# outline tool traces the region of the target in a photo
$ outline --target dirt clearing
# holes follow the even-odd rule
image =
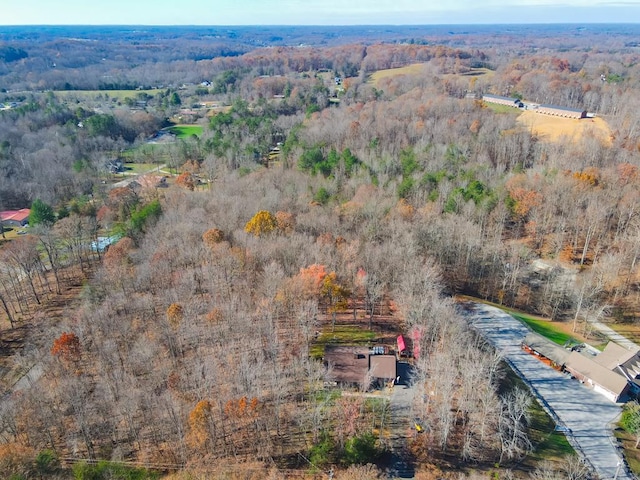
[[[573,141],[578,141],[585,137],[590,136],[597,138],[604,144],[609,145],[611,142],[611,131],[606,121],[601,118],[571,119],[558,117],[536,113],[533,111],[524,111],[517,119],[518,122],[531,130],[532,132],[546,140],[553,141],[559,141],[567,138]]]

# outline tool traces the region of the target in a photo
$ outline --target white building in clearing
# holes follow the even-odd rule
[[[519,99],[514,97],[507,97],[489,94],[484,94],[482,98],[484,102],[496,104],[504,105],[516,108],[520,108],[524,106],[523,102]]]

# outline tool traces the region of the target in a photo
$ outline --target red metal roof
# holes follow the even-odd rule
[[[402,352],[406,350],[406,347],[404,339],[402,335],[401,335],[397,337],[398,352]]]
[[[30,209],[22,209],[20,210],[9,210],[0,212],[0,217],[2,221],[14,220],[15,221],[21,222],[27,219],[30,213]]]

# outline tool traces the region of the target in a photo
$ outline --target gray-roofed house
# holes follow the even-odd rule
[[[602,353],[595,354],[595,349],[586,348],[569,350],[556,344],[536,333],[530,332],[522,342],[523,349],[528,352],[550,362],[552,366],[567,372],[613,402],[618,402],[629,393],[634,394],[640,393],[640,352],[627,349],[610,341]]]
[[[541,104],[534,111],[538,113],[549,115],[557,116],[567,118],[579,119],[587,117],[587,111],[583,110],[560,106],[554,105],[549,105]]]
[[[620,345],[613,342],[609,342],[601,353],[594,358],[594,361],[611,371],[620,374],[625,377],[630,384],[631,390],[637,394],[640,390],[640,351],[629,350]]]
[[[562,367],[565,363],[571,352],[564,348],[552,342],[543,336],[533,332],[530,332],[523,341],[523,348],[531,353],[544,357],[559,367]]]
[[[520,108],[524,105],[520,99],[513,97],[507,97],[489,94],[484,94],[482,98],[484,102],[490,103],[504,105],[516,108]]]
[[[624,376],[613,371],[598,363],[593,359],[576,351],[570,353],[565,363],[565,370],[582,382],[590,386],[597,392],[603,395],[612,401],[617,402],[629,391],[630,387],[629,383]]]
[[[362,386],[370,382],[381,381],[387,381],[397,378],[396,355],[374,353],[375,350],[367,347],[336,345],[326,345],[324,352],[324,361],[328,368],[328,379],[339,384]]]

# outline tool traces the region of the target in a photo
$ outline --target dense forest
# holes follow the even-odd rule
[[[637,26],[503,27],[256,28],[198,29],[1,28],[0,40],[0,210],[31,208],[30,227],[0,237],[0,346],[3,399],[0,409],[0,476],[10,478],[110,478],[156,478],[300,478],[334,471],[338,479],[379,479],[394,460],[386,424],[394,417],[383,397],[371,398],[369,380],[341,395],[329,381],[332,366],[322,362],[321,339],[336,336],[337,326],[355,325],[371,339],[404,334],[421,348],[412,362],[412,383],[418,386],[408,416],[421,419],[423,432],[406,440],[417,478],[453,478],[468,468],[483,476],[491,467],[510,477],[578,478],[572,456],[545,465],[527,455],[536,447],[527,418],[534,402],[495,353],[466,323],[453,296],[466,294],[570,324],[576,335],[589,337],[594,321],[636,323],[640,288],[640,174],[640,55]],[[483,103],[482,94],[494,94],[589,111],[589,115],[553,135],[521,118],[544,115]],[[115,161],[165,176],[160,187],[109,169]],[[197,131],[157,143],[158,134],[188,125]]]

